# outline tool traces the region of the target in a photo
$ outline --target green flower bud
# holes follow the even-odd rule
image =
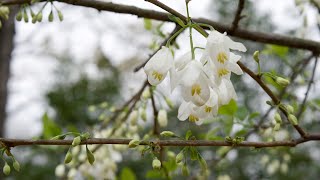
[[[183,152],[180,152],[176,157],[176,162],[178,165],[181,161],[182,163],[182,161],[184,157],[184,156]]]
[[[90,133],[87,132],[83,134],[82,133],[81,138],[82,138],[86,140],[90,138]]]
[[[161,136],[168,137],[175,137],[175,134],[173,132],[169,131],[164,131],[160,133]]]
[[[167,113],[166,110],[162,109],[160,110],[159,110],[157,119],[160,126],[161,127],[166,127],[168,123]]]
[[[135,139],[134,139],[130,141],[128,145],[129,148],[133,148],[137,147],[140,143],[140,141]]]
[[[87,158],[89,163],[92,165],[94,163],[95,159],[94,155],[93,154],[88,148],[87,146],[86,148]]]
[[[258,64],[260,60],[259,57],[259,51],[255,51],[253,55],[254,60],[255,60]]]
[[[58,11],[58,16],[60,21],[63,21],[64,17],[63,19],[63,15],[62,12],[58,10],[57,13]]]
[[[32,18],[35,17],[35,14],[31,8],[30,10],[31,16]]]
[[[174,108],[173,102],[168,98],[166,96],[165,100],[168,106],[172,109]]]
[[[156,158],[155,158],[152,163],[153,170],[154,169],[160,169],[161,168],[161,164],[160,160],[159,160]]]
[[[37,17],[37,21],[40,22],[41,22],[43,17],[42,12],[39,12],[36,17]]]
[[[34,25],[37,21],[37,16],[33,16],[32,18],[32,22]]]
[[[5,165],[3,168],[3,172],[5,175],[9,175],[11,171],[11,168],[10,167],[6,162]]]
[[[78,136],[74,138],[72,144],[73,147],[78,146],[81,142],[81,138],[82,137]]]
[[[181,167],[182,175],[187,176],[189,176],[189,170],[186,164],[183,164],[182,169]]]
[[[289,114],[293,114],[294,112],[294,108],[290,105],[286,105],[286,108]]]
[[[19,21],[23,20],[22,19],[22,13],[23,12],[19,11],[16,16],[16,20]]]
[[[48,17],[48,21],[50,22],[53,22],[54,19],[53,12],[51,11]]]
[[[290,81],[286,79],[281,77],[277,77],[276,79],[276,83],[284,87],[285,87],[290,84]]]
[[[281,117],[279,113],[275,113],[275,114],[274,118],[276,122],[280,124],[282,121]]]
[[[298,121],[296,117],[292,114],[289,114],[288,119],[289,120],[291,124],[296,125],[298,125]]]
[[[147,87],[143,92],[142,94],[142,98],[145,99],[147,99],[151,97],[150,91]]]
[[[28,15],[25,9],[24,8],[24,12],[23,17],[25,22],[27,23],[29,20]]]
[[[72,155],[70,151],[68,151],[65,157],[64,163],[67,164],[71,162],[72,160]]]
[[[14,169],[19,172],[20,170],[20,165],[18,161],[14,160],[13,165]]]
[[[142,120],[145,121],[147,120],[146,110],[144,109],[142,110],[140,115]]]
[[[280,123],[276,123],[273,129],[275,131],[279,131],[280,129]]]
[[[138,112],[139,111],[135,110],[131,112],[128,118],[131,124],[132,125],[136,125],[137,124],[138,116],[139,118],[138,113]]]

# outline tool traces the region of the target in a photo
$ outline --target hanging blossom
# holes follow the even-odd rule
[[[240,60],[241,56],[237,55],[229,50],[235,50],[245,52],[246,50],[245,46],[241,43],[232,41],[227,35],[214,30],[210,34],[208,37],[205,49],[200,60],[192,59],[192,52],[187,52],[179,58],[173,61],[173,56],[168,48],[164,47],[153,56],[144,68],[150,84],[155,85],[161,83],[169,71],[170,75],[170,80],[171,92],[179,86],[180,86],[180,92],[183,100],[178,110],[178,119],[183,121],[188,119],[198,125],[202,124],[205,119],[210,119],[217,115],[219,106],[224,105],[229,103],[231,99],[237,99],[236,93],[230,78],[232,72],[238,75],[243,73],[237,62]]]
[[[169,48],[162,46],[162,47],[147,63],[144,67],[145,73],[147,74],[149,83],[154,86],[160,84],[165,78],[169,70],[173,65],[173,56]]]

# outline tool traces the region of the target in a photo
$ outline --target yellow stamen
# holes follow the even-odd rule
[[[212,107],[206,106],[205,107],[205,111],[206,113],[210,113],[212,111]]]
[[[224,64],[226,60],[227,62],[228,58],[227,60],[227,54],[224,52],[220,52],[219,54],[218,52],[217,58],[218,62],[222,64]]]
[[[199,121],[199,118],[191,114],[190,116],[189,114],[189,120],[190,122],[194,122]]]
[[[196,84],[192,86],[191,93],[193,97],[195,94],[200,95],[201,91],[201,86],[197,84]]]
[[[163,76],[164,75],[156,71],[153,71],[152,76],[154,76],[154,78],[159,80],[160,82],[162,80]]]
[[[221,77],[228,74],[230,72],[225,68],[220,68],[222,69],[218,69],[218,76]]]

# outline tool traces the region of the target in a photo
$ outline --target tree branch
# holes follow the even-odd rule
[[[320,43],[315,41],[292,37],[285,36],[277,34],[269,33],[265,33],[240,29],[232,33],[232,26],[227,25],[217,22],[206,19],[201,18],[193,19],[194,22],[200,23],[204,23],[208,24],[212,26],[217,30],[222,32],[226,32],[236,37],[253,41],[263,43],[274,44],[295,48],[313,51],[313,52],[320,53]],[[98,1],[94,0],[56,0],[59,2],[63,2],[69,4],[86,7],[94,8],[100,11],[107,11],[119,13],[130,14],[140,17],[148,18],[156,20],[165,21],[171,21],[168,16],[170,14],[156,11],[152,10],[148,10],[140,8],[134,6],[122,5],[109,2]],[[5,0],[1,3],[4,5],[10,5],[19,4],[30,3],[31,0]],[[150,2],[157,3],[161,2],[154,0],[147,0]],[[179,17],[182,14],[173,14]],[[183,21],[186,20],[182,18],[183,14],[181,17]]]
[[[238,28],[238,25],[240,21],[244,16],[241,16],[241,13],[244,7],[245,1],[246,0],[239,0],[238,6],[234,20],[233,20],[231,29],[232,33],[231,34]]]
[[[263,142],[251,142],[245,141],[238,144],[234,144],[223,141],[199,140],[164,140],[144,141],[140,142],[140,145],[148,145],[153,144],[163,146],[223,146],[246,147],[251,147],[260,148],[271,147],[286,146],[293,147],[299,144],[304,143],[310,141],[320,141],[320,134],[310,134],[305,138],[301,138],[294,140],[285,141]],[[0,138],[0,142],[9,148],[11,147],[37,145],[49,145],[70,146],[73,140],[39,140],[17,139],[12,139]],[[127,145],[133,139],[116,139],[96,138],[92,138],[81,142],[81,145],[90,144],[120,144]]]

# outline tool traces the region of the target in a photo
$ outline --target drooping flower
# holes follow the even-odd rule
[[[162,46],[162,48],[153,56],[151,58],[148,62],[144,67],[145,73],[147,74],[149,83],[154,86],[157,85],[162,82],[165,78],[169,70],[173,65],[173,56],[169,48]]]
[[[210,97],[209,80],[204,71],[202,65],[199,61],[193,60],[187,64],[185,68],[178,73],[179,75],[179,79],[180,79],[179,83],[182,87],[182,96],[186,102],[192,101],[195,105],[200,106],[204,105],[208,100]]]
[[[220,105],[224,105],[229,103],[231,99],[237,100],[237,96],[235,90],[231,81],[227,79],[222,79],[222,80],[218,88],[218,92],[217,90],[218,96],[218,104]]]
[[[229,79],[231,72],[236,73],[234,74],[240,75],[243,73],[241,69],[237,63],[240,60],[241,56],[235,54],[229,51],[230,49],[245,52],[246,50],[245,46],[241,43],[232,41],[226,34],[222,34],[214,30],[210,34],[207,40],[205,51],[200,61],[205,65],[210,67],[214,73],[215,78],[215,82],[218,86],[221,83],[221,79]]]
[[[197,124],[198,125],[202,124],[203,119],[205,118],[205,114],[200,112],[200,107],[197,106],[190,102],[187,102],[183,101],[178,110],[178,119],[182,121],[186,121],[184,120],[189,119],[190,122],[193,122]]]

